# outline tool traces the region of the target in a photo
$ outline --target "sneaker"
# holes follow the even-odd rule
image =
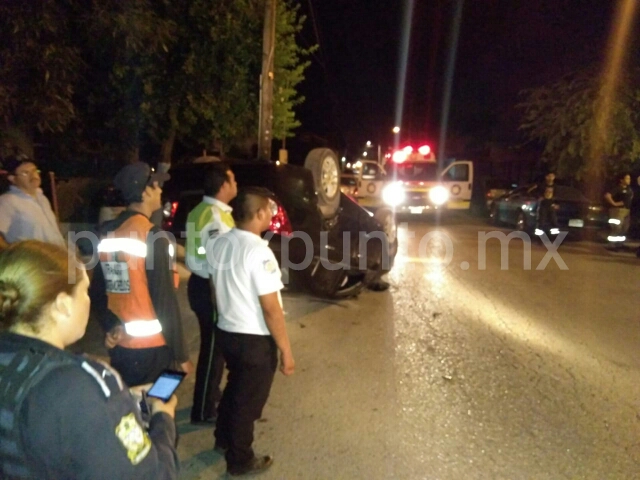
[[[238,467],[227,467],[227,473],[231,476],[256,475],[262,473],[268,469],[273,463],[273,457],[268,455],[266,456],[254,457],[251,462],[244,466]]]

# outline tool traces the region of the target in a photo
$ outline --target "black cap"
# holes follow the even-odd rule
[[[142,194],[147,186],[152,185],[155,181],[160,185],[171,177],[168,173],[161,173],[153,172],[148,164],[141,162],[136,162],[126,166],[120,170],[114,179],[114,185],[121,193],[125,201],[129,203],[140,202],[142,199]]]
[[[10,175],[15,174],[15,172],[22,164],[27,163],[31,163],[34,161],[26,155],[20,154],[16,155],[10,156],[3,160],[2,163],[3,169],[7,171]]]

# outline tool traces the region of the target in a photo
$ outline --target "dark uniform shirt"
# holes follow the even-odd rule
[[[612,190],[611,191],[611,196],[614,202],[622,202],[624,203],[623,207],[618,208],[625,208],[630,209],[633,197],[633,191],[630,186],[623,186],[619,185]]]
[[[33,349],[42,352],[51,352],[53,356],[65,355],[74,361],[52,370],[28,392],[17,415],[23,449],[27,454],[34,479],[136,479],[174,479],[178,477],[179,461],[175,447],[176,437],[175,423],[169,415],[162,413],[152,415],[148,430],[143,427],[139,405],[122,382],[116,372],[99,362],[74,356],[42,341],[20,335],[8,333],[2,335],[2,340],[23,350]]]

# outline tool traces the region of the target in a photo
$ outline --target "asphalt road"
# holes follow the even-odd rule
[[[268,479],[640,479],[640,333],[637,300],[640,287],[640,263],[631,252],[610,253],[600,244],[567,242],[558,248],[562,269],[543,244],[533,243],[530,269],[525,268],[523,243],[515,239],[504,249],[496,239],[487,241],[485,256],[478,247],[478,234],[492,229],[475,219],[454,218],[437,225],[430,221],[414,222],[399,229],[400,253],[389,279],[392,288],[383,293],[365,292],[358,298],[337,303],[324,301],[301,294],[286,293],[283,298],[297,367],[296,375],[286,378],[278,374],[262,419],[256,427],[255,451],[275,455],[274,466],[259,478]],[[184,479],[225,478],[225,459],[212,452],[212,429],[192,427],[188,422],[193,378],[181,388],[178,420]],[[179,294],[195,359],[198,339],[197,323],[187,307],[184,280]],[[509,258],[501,270],[501,255],[508,250]],[[95,345],[91,331],[84,345]],[[545,257],[550,260],[545,268],[537,269]]]

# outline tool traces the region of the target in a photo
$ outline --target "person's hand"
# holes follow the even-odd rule
[[[280,370],[285,376],[289,376],[293,374],[295,370],[295,362],[291,352],[281,352],[280,357]]]
[[[106,333],[105,338],[105,344],[106,348],[111,349],[118,345],[124,336],[124,329],[122,325],[117,325],[108,332]]]
[[[185,362],[180,364],[180,367],[182,371],[186,373],[186,377],[185,378],[187,377],[194,372],[194,367],[193,363],[189,360]]]
[[[138,403],[142,401],[142,392],[148,392],[152,385],[152,383],[147,383],[149,384],[140,385],[128,388],[131,394],[134,397]]]
[[[151,411],[151,415],[158,413],[165,413],[174,418],[178,400],[176,395],[172,395],[170,399],[165,403],[160,399],[152,397],[147,397],[147,402]]]

